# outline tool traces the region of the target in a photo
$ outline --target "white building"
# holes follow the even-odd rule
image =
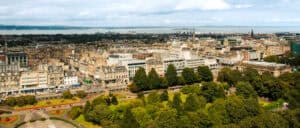
[[[170,57],[168,58],[163,58],[163,66],[164,72],[166,72],[168,67],[168,65],[173,64],[175,67],[177,71],[177,74],[181,74],[182,71],[185,67],[185,62],[183,58],[175,57]]]
[[[78,80],[78,76],[65,76],[64,79],[64,85],[69,86],[78,85],[79,84]]]
[[[97,67],[96,75],[95,73],[95,78],[101,80],[102,84],[103,85],[107,87],[118,86],[127,86],[127,85],[129,82],[128,72],[125,66],[102,66],[98,68]]]
[[[145,60],[132,59],[128,59],[126,60],[122,60],[120,64],[123,66],[125,66],[128,72],[128,75],[131,80],[135,75],[136,71],[140,68],[144,68],[145,69],[146,67]]]
[[[133,58],[133,55],[129,53],[123,53],[115,54],[117,53],[110,55],[109,55],[107,59],[107,64],[110,65],[118,65],[121,61],[131,59]]]
[[[47,75],[48,76],[47,72],[39,71],[30,71],[26,72],[22,72],[20,78],[20,84],[21,88],[30,88],[43,87],[47,87],[48,79]]]
[[[214,69],[218,69],[219,67],[219,66],[216,59],[204,59],[204,65],[209,67],[211,70]]]
[[[196,70],[197,70],[198,67],[201,66],[205,65],[205,60],[202,58],[194,58],[190,59],[186,59],[185,62],[185,67],[192,68]]]

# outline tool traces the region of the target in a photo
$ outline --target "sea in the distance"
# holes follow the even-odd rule
[[[0,35],[11,35],[32,34],[84,34],[105,33],[139,33],[159,33],[157,34],[166,33],[191,32],[195,31],[197,33],[248,33],[252,30],[256,33],[278,33],[285,32],[296,33],[300,33],[300,26],[202,26],[198,27],[98,27],[80,28],[76,28],[50,29],[45,29],[35,28],[33,27],[29,29],[0,29]]]

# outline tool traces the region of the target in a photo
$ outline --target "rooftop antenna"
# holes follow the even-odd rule
[[[192,41],[195,42],[195,28],[193,26],[193,30],[191,31],[193,31],[192,36]]]
[[[7,53],[7,42],[5,37],[4,40],[5,44],[4,53]]]

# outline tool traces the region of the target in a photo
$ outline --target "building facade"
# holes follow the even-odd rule
[[[128,85],[129,81],[128,72],[125,66],[102,66],[98,68],[96,72],[95,78],[100,80],[103,86],[104,85],[105,87],[118,86],[124,86]]]

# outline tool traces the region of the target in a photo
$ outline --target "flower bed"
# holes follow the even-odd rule
[[[28,105],[20,107],[16,106],[18,107],[15,107],[16,112],[17,111],[20,111],[32,109],[38,109],[48,107],[55,107],[59,106],[72,104],[79,103],[80,103],[80,98],[75,97],[74,99],[59,99],[45,100],[39,101],[37,104],[33,105]]]
[[[65,114],[66,110],[51,110],[53,111],[48,111],[49,114],[55,116],[60,116],[64,114]]]
[[[18,121],[19,117],[20,116],[14,115],[12,116],[1,117],[0,122],[0,124],[8,125],[6,124],[12,124]]]

